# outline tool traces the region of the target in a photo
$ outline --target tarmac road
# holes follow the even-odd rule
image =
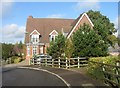
[[[61,79],[56,76],[43,71],[40,71],[28,69],[20,68],[15,68],[17,69],[13,69],[8,71],[3,72],[2,78],[3,82],[2,81],[3,85],[4,86],[64,86],[68,87],[67,86]]]

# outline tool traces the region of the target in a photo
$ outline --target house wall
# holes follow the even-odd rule
[[[42,46],[38,46],[37,49],[37,54],[41,54],[42,52],[40,49],[42,47],[43,48],[43,54],[48,54],[46,52],[48,45],[42,45]],[[33,56],[33,46],[30,46],[30,55],[27,55],[28,53],[27,52],[27,48],[26,50],[26,59],[32,58]],[[26,45],[26,47],[27,47],[27,46]]]
[[[84,23],[87,24],[92,28],[92,25],[91,24],[85,15],[83,17],[76,27],[74,32],[79,29],[80,26],[83,26]]]
[[[79,29],[79,27],[83,25],[85,23],[91,26],[92,28],[93,26],[90,22],[87,17],[89,16],[87,16],[83,14],[83,15],[80,19],[79,21],[81,22],[77,23],[77,24],[74,28],[74,29],[71,33],[70,35],[74,32]],[[43,47],[43,54],[44,54],[48,53],[46,51],[48,46],[49,48],[49,43],[45,44],[44,46],[42,45],[43,46],[38,46],[37,49],[37,54],[40,54],[41,52],[40,47]],[[32,58],[33,54],[32,55],[33,51],[33,46],[30,46],[30,55],[28,56],[26,52],[26,58]],[[54,32],[54,30],[49,34],[47,35],[51,35],[51,36],[49,39],[53,36],[52,35],[57,35],[58,34],[56,30]],[[41,33],[36,30],[30,33],[32,34],[30,35],[35,34],[42,35],[42,32]],[[45,40],[44,38],[44,41],[42,41],[43,44]],[[27,29],[30,29],[28,26]],[[31,27],[33,30],[34,28],[33,26],[33,28]],[[43,35],[46,36],[47,34]],[[27,53],[27,48],[26,51]],[[34,23],[33,22],[33,24],[34,24]],[[38,29],[39,31],[39,28]],[[42,36],[42,37],[43,37],[44,36]]]
[[[32,58],[32,46],[30,46],[30,55],[28,55],[28,53],[27,53],[28,49],[26,48],[26,59]],[[26,46],[27,47],[27,46]]]

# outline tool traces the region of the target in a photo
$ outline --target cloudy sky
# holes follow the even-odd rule
[[[91,9],[93,10],[100,11],[103,15],[107,16],[110,20],[110,21],[114,23],[116,28],[117,28],[118,24],[118,2],[98,2],[98,0],[94,0],[91,3],[90,0],[84,0],[86,1],[90,1],[88,2],[16,2],[12,0],[4,0],[4,3],[3,1],[1,6],[0,4],[0,9],[2,5],[2,8],[0,12],[0,17],[2,17],[2,22],[0,22],[0,41],[8,43],[15,43],[21,41],[25,42],[24,41],[24,37],[26,26],[27,17],[30,15],[32,15],[35,19],[35,17],[40,18],[71,18],[75,19],[83,12],[85,12]],[[8,1],[10,2],[7,2]]]

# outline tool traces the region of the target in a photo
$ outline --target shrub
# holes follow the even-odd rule
[[[14,63],[19,63],[21,58],[19,57],[15,59],[14,58]]]
[[[12,56],[11,59],[11,63],[14,63],[14,60],[19,57],[15,56]]]
[[[104,75],[103,76],[102,67],[101,69],[102,65],[100,64],[89,62],[88,65],[87,69],[87,73],[93,77],[99,79],[103,79]],[[90,58],[89,61],[91,61],[103,63],[112,65],[116,65],[116,62],[119,61],[120,61],[120,56],[110,56],[106,57],[102,57]],[[115,71],[115,69],[111,67],[107,67],[106,71],[108,71],[114,73]]]
[[[21,58],[17,56],[12,56],[11,59],[11,63],[19,63],[21,60]]]

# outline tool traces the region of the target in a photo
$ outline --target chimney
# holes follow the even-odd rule
[[[33,18],[33,16],[28,16],[29,19]]]

